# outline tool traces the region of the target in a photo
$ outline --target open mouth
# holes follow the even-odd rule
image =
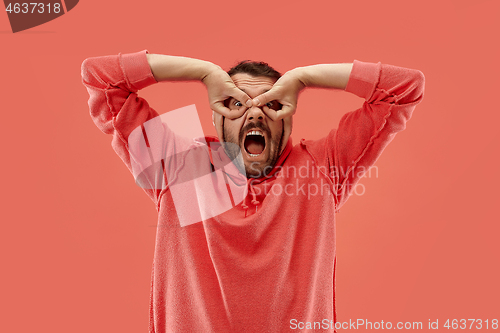
[[[252,157],[256,157],[260,155],[265,150],[266,144],[266,140],[264,134],[259,130],[250,130],[246,135],[244,142],[244,147],[247,153]]]

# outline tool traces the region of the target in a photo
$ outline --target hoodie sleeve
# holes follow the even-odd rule
[[[135,53],[91,58],[86,59],[82,65],[82,80],[89,93],[89,105],[91,118],[100,130],[106,134],[112,135],[112,147],[133,174],[137,172],[133,169],[140,157],[134,156],[130,151],[130,142],[136,142],[138,146],[145,146],[141,128],[147,122],[158,117],[158,113],[150,107],[146,101],[138,96],[138,91],[157,82],[154,77],[149,66],[146,55],[147,50]],[[156,181],[152,179],[142,179],[143,182],[149,182],[149,184],[139,184],[141,180],[136,177],[136,181],[157,205],[161,187],[150,183]]]
[[[359,180],[377,160],[385,148],[392,140],[397,133],[405,129],[406,123],[410,118],[417,104],[422,101],[424,89],[424,75],[420,71],[388,65],[369,63],[355,61],[347,86],[345,90],[365,99],[362,107],[352,112],[347,113],[341,118],[338,128],[331,131],[327,137],[324,145],[327,165],[330,170],[330,177],[334,186],[333,190],[337,210],[343,205]]]

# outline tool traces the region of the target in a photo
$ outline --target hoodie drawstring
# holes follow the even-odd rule
[[[254,179],[250,178],[247,182],[247,186],[252,197],[251,204],[253,204],[255,207],[257,213],[257,207],[260,203],[261,202],[257,200],[257,195],[256,195],[254,187],[252,183],[253,183]],[[242,204],[242,207],[245,211],[245,217],[247,217],[248,208],[249,208],[248,204],[248,200],[249,196],[247,195],[244,200]]]

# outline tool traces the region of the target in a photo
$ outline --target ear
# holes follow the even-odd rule
[[[212,111],[212,123],[215,128],[215,117],[213,109]]]

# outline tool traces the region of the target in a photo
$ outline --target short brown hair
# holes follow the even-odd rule
[[[281,74],[273,68],[264,62],[260,62],[245,60],[240,62],[235,66],[230,69],[227,73],[231,76],[239,73],[243,73],[248,74],[254,76],[260,76],[272,78],[278,80],[281,76]]]

